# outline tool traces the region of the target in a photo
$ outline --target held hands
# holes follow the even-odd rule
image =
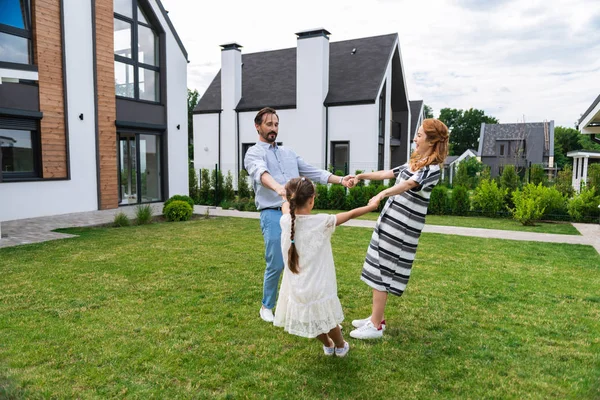
[[[351,188],[355,186],[354,179],[356,178],[352,175],[348,175],[344,176],[341,183],[344,187],[349,188]]]
[[[383,195],[380,193],[371,198],[368,203],[368,206],[372,207],[374,206],[375,210],[379,205],[380,203],[383,198]]]

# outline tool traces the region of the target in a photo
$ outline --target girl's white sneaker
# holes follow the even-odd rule
[[[335,355],[338,357],[344,357],[346,356],[348,352],[350,347],[348,342],[344,341],[344,347],[340,349],[340,348],[335,347]]]

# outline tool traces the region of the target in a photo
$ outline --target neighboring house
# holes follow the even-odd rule
[[[187,129],[187,54],[159,0],[114,0],[99,0],[51,0],[41,1],[3,0],[0,14],[0,221],[94,210],[116,208],[120,205],[161,201],[171,194],[188,194]]]
[[[467,160],[473,157],[477,158],[478,156],[477,151],[469,149],[459,156],[448,156],[445,160],[441,170],[442,174],[441,179],[444,180],[447,175],[450,184],[452,184],[454,175],[458,172],[458,166],[463,160]]]
[[[550,175],[556,171],[554,160],[554,121],[534,123],[482,124],[479,139],[478,158],[482,163],[489,166],[491,177],[495,177],[501,175],[505,165],[514,165],[517,171],[522,173],[530,166],[536,164],[542,165]]]
[[[587,184],[587,177],[589,164],[600,162],[600,152],[589,150],[569,151],[566,156],[573,157],[573,167],[572,184],[574,189],[579,193],[581,186]],[[581,117],[578,122],[578,128],[582,134],[590,134],[592,141],[600,144],[600,94]]]
[[[320,168],[332,167],[350,173],[360,170],[367,171],[389,168],[407,161],[415,123],[423,117],[411,114],[397,34],[370,37],[329,43],[329,32],[324,29],[316,29],[297,33],[297,47],[242,55],[240,45],[235,43],[222,45],[221,68],[194,110],[194,163],[196,168],[214,169],[216,165],[226,174],[230,170],[237,184],[237,173],[242,169],[245,151],[257,141],[257,134],[253,120],[258,110],[266,106],[275,107],[280,119],[279,142],[292,148],[309,163]],[[422,106],[415,105],[415,109],[422,115]]]

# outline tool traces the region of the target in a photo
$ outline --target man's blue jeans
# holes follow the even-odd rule
[[[276,302],[278,285],[280,276],[284,266],[281,247],[281,234],[280,219],[282,215],[282,211],[267,209],[260,212],[261,229],[263,234],[265,245],[265,252],[266,268],[264,276],[263,293],[262,305],[269,309],[274,309]]]

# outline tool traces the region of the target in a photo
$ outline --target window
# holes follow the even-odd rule
[[[32,38],[30,18],[30,0],[0,0],[0,63],[23,64],[32,64]]]
[[[153,102],[160,102],[160,74],[159,51],[159,41],[157,33],[151,26],[147,17],[135,0],[114,0],[114,47],[115,69],[115,91],[117,96]]]
[[[392,139],[401,140],[401,124],[400,122],[392,121],[392,125],[391,136]]]
[[[23,178],[34,178],[39,176],[39,136],[36,120],[7,117],[2,117],[0,120],[0,159],[2,180],[15,180]]]
[[[500,153],[499,151],[500,156],[504,156],[505,151],[504,150],[504,145],[500,145]]]
[[[342,171],[346,176],[349,172],[349,142],[331,142],[331,163],[334,169],[334,173],[337,171]]]

